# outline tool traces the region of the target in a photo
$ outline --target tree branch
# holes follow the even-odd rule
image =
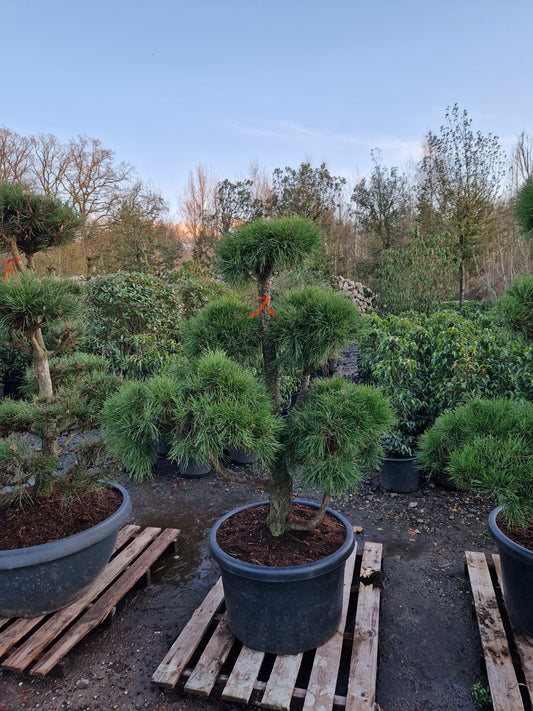
[[[267,492],[269,483],[267,479],[262,479],[258,478],[248,479],[240,476],[225,467],[213,457],[209,457],[209,459],[217,471],[224,477],[234,483],[239,483],[254,487],[262,491]]]
[[[289,519],[287,531],[288,530],[310,531],[318,527],[323,519],[330,501],[330,494],[325,493],[320,507],[314,517],[305,523],[291,523],[290,519]]]

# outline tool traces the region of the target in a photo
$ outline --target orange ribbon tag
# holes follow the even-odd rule
[[[271,315],[275,315],[270,305],[270,297],[268,296],[266,297],[256,297],[261,300],[262,300],[262,303],[258,310],[249,316],[248,318],[251,318],[255,316],[260,313],[262,309],[266,306],[268,306],[269,311]]]
[[[10,266],[15,276],[17,283],[18,281],[17,270],[15,266],[15,262],[21,261],[21,258],[10,258],[12,259],[8,259],[6,265],[5,279],[6,283],[8,280],[10,268]]]

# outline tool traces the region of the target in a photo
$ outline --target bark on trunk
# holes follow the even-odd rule
[[[288,530],[288,519],[292,502],[292,478],[283,465],[279,462],[274,465],[269,473],[269,510],[267,520],[270,532],[276,537],[281,535]]]
[[[48,358],[48,354],[42,343],[42,335],[40,331],[33,333],[30,338],[33,349],[33,361],[39,389],[39,394],[43,396],[47,399],[51,399],[53,395],[53,390]]]

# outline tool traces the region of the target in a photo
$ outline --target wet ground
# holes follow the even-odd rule
[[[367,482],[360,493],[335,501],[333,505],[363,530],[357,535],[360,548],[367,539],[384,543],[382,608],[380,619],[377,700],[383,711],[474,711],[476,707],[471,698],[472,685],[486,682],[478,633],[471,607],[471,595],[464,569],[464,550],[495,550],[486,533],[485,520],[491,505],[463,494],[425,484],[411,494],[382,493],[375,478]],[[136,484],[119,477],[132,494],[133,521],[143,526],[180,527],[177,551],[153,567],[151,584],[128,595],[110,626],[97,629],[69,654],[69,666],[65,678],[34,679],[0,671],[0,709],[25,709],[53,711],[60,709],[100,711],[142,709],[157,711],[234,710],[236,705],[197,699],[178,692],[163,692],[151,684],[150,677],[177,636],[219,575],[207,551],[207,534],[212,523],[226,511],[248,501],[259,500],[259,494],[249,487],[230,485],[215,472],[200,480],[180,480],[167,470],[152,483]],[[313,499],[312,491],[303,493]]]

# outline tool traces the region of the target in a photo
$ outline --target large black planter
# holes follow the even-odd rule
[[[236,513],[251,506],[261,506],[267,501],[238,508],[222,517],[211,530],[209,537],[209,545],[211,552],[221,569],[228,620],[230,628],[237,638],[247,646],[264,652],[278,654],[294,654],[312,649],[324,643],[335,633],[341,618],[344,570],[345,562],[354,548],[354,536],[352,528],[346,519],[336,512],[328,509],[346,527],[346,540],[337,552],[319,561],[303,565],[287,567],[268,567],[242,562],[226,554],[219,546],[216,540],[217,531],[222,522]],[[298,502],[317,508],[316,504]]]
[[[411,492],[417,489],[419,484],[419,473],[414,464],[414,458],[393,458],[381,457],[380,478],[380,485],[384,490],[402,493],[406,493]]]
[[[490,513],[488,521],[489,533],[497,545],[501,563],[504,598],[507,611],[512,621],[528,635],[533,636],[533,606],[532,602],[533,590],[533,552],[516,543],[510,539],[499,529],[496,519],[502,508],[498,507]]]
[[[117,511],[104,521],[84,531],[53,542],[16,550],[0,551],[0,617],[34,617],[63,608],[82,597],[110,559],[119,530],[129,517],[131,510],[131,501],[128,493],[122,486],[114,485],[122,494],[123,500]]]

